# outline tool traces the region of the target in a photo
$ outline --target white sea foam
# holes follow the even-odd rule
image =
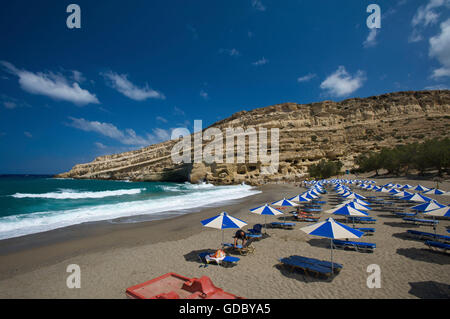
[[[98,191],[94,192],[90,191],[86,192],[79,192],[75,190],[69,189],[62,189],[57,192],[52,192],[40,194],[24,193],[17,193],[10,196],[17,198],[32,198],[55,199],[96,199],[114,196],[131,195],[138,194],[145,190],[145,188],[140,188],[138,189],[124,189],[118,190]]]
[[[88,222],[116,219],[116,218],[143,215],[148,215],[170,211],[185,210],[216,204],[220,202],[243,198],[261,192],[246,185],[240,185],[236,186],[207,186],[208,189],[201,189],[192,191],[186,194],[182,194],[160,198],[135,201],[129,201],[116,204],[107,204],[60,211],[40,212],[8,216],[0,218],[0,239],[10,238],[47,231],[55,229]],[[187,187],[193,187],[186,184]]]

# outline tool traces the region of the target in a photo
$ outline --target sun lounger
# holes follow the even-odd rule
[[[419,239],[431,239],[435,241],[446,242],[450,242],[450,236],[444,235],[435,234],[433,233],[423,232],[415,230],[407,230],[407,233],[412,236]]]
[[[336,272],[332,272],[331,267],[324,266],[317,263],[311,262],[307,259],[303,259],[299,256],[292,256],[287,258],[282,258],[278,261],[280,261],[281,265],[291,270],[301,270],[304,274],[309,275],[315,277],[323,277],[328,278],[337,273]],[[338,272],[342,267],[342,265],[336,264],[336,271]],[[299,257],[301,258],[295,258]]]
[[[323,210],[316,208],[305,208],[304,211],[307,212],[320,212]]]
[[[406,217],[402,219],[405,220],[403,221],[414,223],[412,224],[427,225],[436,225],[440,222],[437,220],[424,219],[412,218]]]
[[[260,224],[256,224],[252,227],[254,228],[248,229],[248,233],[253,234],[261,234],[262,232],[262,225]]]
[[[417,213],[413,213],[399,212],[392,212],[398,217],[413,217],[417,215]]]
[[[353,249],[357,251],[364,252],[373,252],[376,247],[376,244],[372,243],[360,242],[349,241],[341,240],[332,240],[334,247],[339,248],[345,249],[348,248]]]
[[[347,218],[349,219],[349,221],[357,223],[375,223],[376,221],[377,220],[371,217],[363,217],[355,216],[351,216]]]
[[[250,244],[248,244],[244,246],[238,244],[236,247],[231,243],[224,243],[223,246],[228,249],[231,250],[239,252],[242,255],[247,255],[254,252],[255,248]]]
[[[297,260],[298,260],[302,262],[311,263],[309,264],[314,264],[331,269],[332,265],[330,261],[323,261],[318,259],[300,256],[294,255],[289,257],[292,259]],[[342,264],[337,263],[333,263],[333,270],[335,273],[339,273],[342,270],[343,266]]]
[[[281,222],[272,222],[271,225],[272,227],[276,228],[293,229],[296,224],[295,223]]]
[[[199,254],[198,255],[200,260],[206,264],[212,263],[216,263],[217,265],[221,265],[225,267],[228,267],[232,265],[236,265],[240,258],[231,256],[227,256],[220,258],[216,258],[212,257],[210,252],[203,252]]]
[[[426,241],[425,243],[430,249],[435,250],[441,251],[443,252],[447,252],[450,248],[450,244],[442,243],[443,242],[430,241]]]
[[[322,204],[326,204],[328,202],[324,201],[315,201],[313,200],[314,203]]]
[[[361,231],[364,232],[364,235],[362,236],[373,235],[374,232],[375,234],[375,228],[354,228]]]

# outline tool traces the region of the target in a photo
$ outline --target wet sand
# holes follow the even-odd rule
[[[95,223],[86,225],[79,225],[49,232],[0,241],[0,298],[125,298],[125,289],[169,272],[174,272],[190,277],[209,276],[217,286],[231,293],[248,298],[450,298],[450,255],[429,250],[422,241],[414,240],[406,236],[406,230],[411,229],[432,232],[432,227],[410,225],[388,212],[372,210],[371,215],[377,219],[376,224],[357,226],[377,228],[374,236],[364,236],[359,240],[378,244],[373,254],[342,250],[334,250],[334,261],[344,265],[343,271],[331,281],[317,279],[298,273],[291,273],[277,267],[279,258],[297,255],[330,260],[329,240],[307,235],[298,229],[309,224],[298,222],[294,230],[266,229],[270,237],[254,242],[255,253],[247,256],[241,256],[237,266],[229,268],[211,265],[205,268],[198,260],[197,253],[209,249],[217,249],[221,241],[221,231],[202,227],[200,221],[224,211],[244,220],[252,227],[256,223],[264,223],[264,217],[248,213],[248,209],[286,197],[293,196],[305,190],[293,185],[268,185],[261,187],[262,193],[217,207],[206,208],[201,211],[169,219],[132,224]],[[69,264],[78,264],[81,270],[81,289],[68,289],[66,285],[67,274],[66,269]],[[373,289],[367,287],[367,266],[377,264],[381,269],[381,288]],[[391,181],[434,187],[435,182],[400,179],[377,179],[377,184],[381,185]],[[322,211],[333,207],[332,203],[335,193],[331,192],[323,197],[327,202]],[[436,231],[440,234],[445,234],[450,221],[441,220]],[[449,205],[450,196],[429,196]],[[231,242],[235,230],[225,230],[225,238]],[[358,191],[362,195],[386,195],[382,193]],[[450,182],[444,182],[439,188],[450,190]],[[268,217],[267,222],[278,221],[279,217]],[[320,213],[321,220],[331,215]]]

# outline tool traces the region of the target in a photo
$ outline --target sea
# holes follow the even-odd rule
[[[182,183],[140,182],[101,180],[90,180],[62,179],[39,175],[0,175],[0,240],[10,238],[52,230],[78,224],[105,221],[111,223],[133,223],[158,219],[172,218],[179,215],[197,212],[202,207],[220,206],[228,202],[256,194],[261,192],[248,185],[216,186],[206,183],[198,184]]]

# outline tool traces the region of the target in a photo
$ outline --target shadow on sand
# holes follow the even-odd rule
[[[450,265],[450,256],[447,254],[430,250],[425,248],[397,248],[397,254],[404,256],[411,259],[420,261],[442,265]]]
[[[404,228],[416,228],[420,227],[420,225],[410,224],[412,223],[398,222],[384,222],[385,225],[393,227]]]
[[[410,282],[411,289],[409,291],[410,294],[422,299],[450,299],[450,285],[433,281],[426,281],[424,282]]]
[[[288,278],[297,280],[304,283],[323,282],[332,282],[335,276],[333,276],[329,278],[313,277],[309,275],[304,273],[302,270],[298,269],[292,270],[287,268],[281,264],[278,264],[273,267],[277,269],[278,269],[282,275]]]

